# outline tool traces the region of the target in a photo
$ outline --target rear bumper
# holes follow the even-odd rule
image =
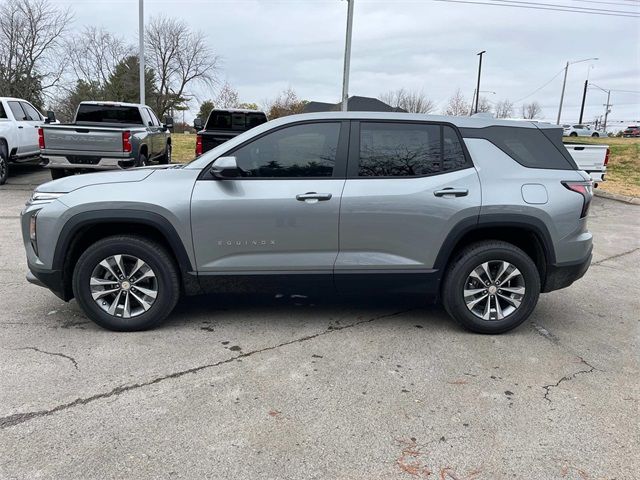
[[[582,278],[590,266],[592,258],[592,253],[590,250],[589,253],[585,258],[575,262],[559,264],[548,266],[546,274],[546,279],[542,289],[543,293],[561,289],[569,286],[578,279]]]
[[[43,167],[54,169],[80,169],[103,170],[108,170],[128,168],[134,166],[134,159],[130,157],[101,157],[96,161],[84,163],[73,163],[68,160],[66,156],[56,155],[47,155],[43,157]],[[88,159],[93,157],[87,156]]]

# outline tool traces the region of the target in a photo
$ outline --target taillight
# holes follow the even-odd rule
[[[604,162],[604,166],[607,166],[609,162],[610,153],[610,149],[608,148],[607,148]]]
[[[201,135],[197,135],[196,140],[196,147],[195,152],[196,156],[199,156],[203,154],[203,148],[202,137]]]
[[[44,133],[43,128],[39,128],[38,131],[38,137],[39,147],[40,149],[44,149],[45,148],[45,144]]]
[[[587,182],[583,181],[578,182],[572,181],[563,181],[562,184],[568,189],[582,195],[583,199],[583,205],[581,213],[580,218],[583,218],[587,216],[589,209],[591,200],[593,195],[592,190],[592,181]]]
[[[128,153],[132,151],[131,138],[131,132],[129,131],[125,131],[123,132],[122,133],[122,146],[123,152]]]

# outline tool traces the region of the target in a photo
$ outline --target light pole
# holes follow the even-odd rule
[[[483,50],[477,54],[479,57],[479,61],[478,74],[476,92],[477,92],[475,102],[475,113],[478,113],[478,105],[479,99],[480,85],[481,71],[483,54],[487,52]]]
[[[580,114],[579,120],[578,124],[582,124],[583,117],[585,104],[586,100],[587,90],[589,82],[589,76],[590,72],[593,67],[593,65],[589,65],[587,73],[587,78],[585,81],[582,99]]]
[[[139,0],[139,72],[140,80],[139,84],[140,94],[140,103],[145,106],[145,70],[144,47],[144,0]]]
[[[593,58],[589,58],[571,62],[567,61],[565,66],[563,83],[558,112],[557,121],[558,126],[560,123],[562,109],[565,91],[566,87],[566,83],[569,65],[583,62],[593,60],[599,60],[595,57]]]
[[[349,78],[350,66],[351,46],[352,32],[353,16],[354,0],[346,0],[348,4],[345,47],[344,62],[343,79],[342,100],[342,111],[348,111],[348,98]]]

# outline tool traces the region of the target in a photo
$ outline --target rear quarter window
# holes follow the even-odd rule
[[[468,128],[462,129],[462,135],[466,138],[480,138],[488,140],[508,155],[519,164],[528,168],[556,169],[567,170],[576,170],[577,166],[562,143],[562,128],[549,129],[494,126],[476,129]]]
[[[0,119],[6,119],[8,118],[2,102],[0,102]]]

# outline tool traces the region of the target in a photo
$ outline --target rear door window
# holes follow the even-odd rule
[[[8,118],[2,102],[0,102],[0,119],[6,119]]]
[[[455,170],[469,166],[456,131],[447,125],[419,123],[389,122],[361,122],[360,127],[360,143],[358,169],[357,176],[362,177],[411,177],[429,175]]]
[[[14,101],[9,101],[8,103],[14,117],[16,121],[27,121],[28,117],[22,108],[20,104],[20,102]]]
[[[33,121],[42,121],[42,118],[40,114],[33,106],[26,102],[20,102],[23,109],[28,117],[29,117],[28,120]]]

